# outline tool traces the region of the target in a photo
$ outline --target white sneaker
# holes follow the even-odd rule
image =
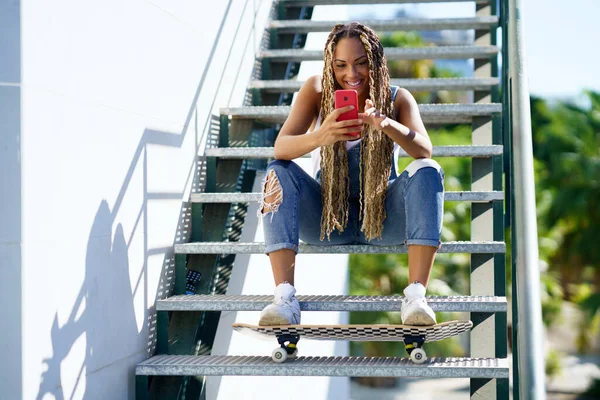
[[[429,307],[425,298],[426,288],[420,283],[416,281],[404,289],[404,293],[405,297],[402,302],[401,317],[403,325],[436,325],[436,316],[432,309]]]
[[[301,313],[299,303],[295,296],[296,291],[294,287],[288,283],[285,282],[280,284],[275,288],[274,299],[273,303],[264,308],[259,321],[259,325],[263,326],[268,325],[293,325],[300,324]]]

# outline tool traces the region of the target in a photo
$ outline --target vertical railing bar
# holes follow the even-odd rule
[[[517,332],[519,357],[520,398],[539,400],[545,399],[545,374],[543,350],[543,334],[540,295],[539,253],[538,248],[534,176],[533,171],[533,150],[531,126],[530,104],[525,55],[524,29],[522,0],[509,0],[508,31],[509,70],[511,84],[512,116],[511,120],[513,141],[512,146],[514,177],[514,221],[516,234],[513,238],[513,255],[515,262],[517,280],[516,284],[519,328]]]

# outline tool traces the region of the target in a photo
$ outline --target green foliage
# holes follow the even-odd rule
[[[438,68],[432,60],[396,60],[387,62],[391,78],[425,78],[458,77],[459,75],[448,69]],[[379,36],[384,47],[406,47],[410,48],[419,47],[426,47],[431,44],[425,43],[421,35],[417,32],[396,32],[389,34],[380,34]],[[446,91],[441,91],[433,92],[411,92],[419,103],[457,103],[462,99],[466,98],[466,92]]]
[[[577,304],[585,315],[578,332],[577,349],[581,353],[590,350],[592,339],[598,332],[600,299],[600,252],[597,247],[600,240],[600,145],[600,93],[587,91],[583,94],[588,101],[586,107],[568,102],[551,102],[536,98],[531,98],[533,142],[534,146],[536,193],[540,258],[548,264],[548,274],[542,274],[542,288],[546,290],[542,297],[542,308],[546,325],[554,320],[559,312],[560,301],[563,297]]]
[[[579,307],[583,312],[583,316],[580,323],[578,330],[576,345],[578,353],[584,353],[590,350],[592,343],[597,336],[600,328],[600,294],[592,284],[584,282],[574,285],[574,287],[572,299]]]
[[[562,368],[561,360],[563,356],[561,353],[554,349],[550,349],[546,357],[545,364],[545,373],[547,377],[551,379],[561,374]]]
[[[389,34],[379,34],[380,39],[383,47],[425,47],[425,43],[422,37],[418,32],[412,31],[399,31]]]
[[[550,274],[541,274],[540,278],[541,280],[541,293],[542,315],[543,323],[547,327],[558,320],[560,315],[563,301],[563,291],[558,280]]]
[[[600,93],[585,92],[591,106],[587,108],[568,103],[551,104],[538,98],[532,98],[532,118],[534,149],[534,155],[538,163],[536,169],[536,180],[538,187],[538,201],[542,203],[539,223],[542,236],[551,240],[552,248],[546,255],[551,265],[567,265],[573,276],[577,276],[583,268],[589,265],[600,266],[600,253],[597,248],[600,238],[600,155]]]

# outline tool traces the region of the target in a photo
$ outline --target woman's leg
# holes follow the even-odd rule
[[[259,215],[262,219],[266,246],[265,251],[270,260],[276,287],[274,303],[266,307],[261,314],[259,325],[300,324],[300,308],[294,295],[296,291],[294,287],[295,259],[300,239],[310,244],[341,244],[352,243],[355,239],[347,229],[342,235],[332,234],[331,241],[320,242],[320,223],[322,211],[321,191],[318,182],[292,161],[275,160],[268,165],[263,186],[263,198],[259,207]]]
[[[352,243],[356,240],[351,228],[346,230],[341,234],[333,232],[330,240],[320,241],[320,224],[322,212],[322,202],[320,184],[292,161],[275,160],[268,165],[265,179],[263,183],[263,198],[258,212],[262,217],[266,248],[265,253],[269,255],[276,285],[285,281],[293,284],[294,277],[295,259],[300,239],[309,244],[335,245]]]
[[[288,249],[281,249],[268,254],[272,268],[274,280],[276,286],[284,282],[287,282],[294,287],[295,263],[296,252]]]
[[[361,231],[361,242],[376,245],[399,245],[404,244],[408,246],[409,269],[409,278],[411,282],[420,281],[425,287],[429,280],[431,270],[436,252],[440,244],[443,214],[444,189],[443,184],[444,175],[441,167],[436,161],[429,159],[419,159],[412,162],[403,172],[400,176],[389,185],[386,195],[386,218],[383,224],[383,234],[381,240],[376,239],[368,242]]]
[[[412,162],[405,170],[407,176],[406,185],[404,189],[406,220],[406,243],[408,247],[409,269],[409,282],[421,282],[423,286],[427,287],[436,252],[441,243],[441,236],[443,216],[444,196],[444,174],[442,169],[436,161],[429,159],[420,159]]]
[[[409,285],[404,291],[406,301],[402,309],[403,324],[435,324],[435,315],[426,303],[425,298],[425,291],[428,284],[435,256],[440,244],[443,214],[444,190],[443,186],[444,174],[442,169],[436,161],[429,159],[420,159],[412,162],[399,177],[389,185],[386,195],[386,217],[384,224],[382,239],[367,242],[362,232],[360,241],[376,245],[397,245],[404,244],[408,246]]]
[[[275,160],[268,165],[262,191],[263,195],[259,209],[259,214],[262,218],[266,246],[265,252],[269,257],[276,286],[284,282],[294,285],[295,259],[299,243],[298,220],[299,211],[297,206],[300,202],[302,182],[304,172],[298,165],[291,161]],[[314,196],[310,196],[304,201],[315,206],[318,199]]]
[[[438,247],[419,245],[408,245],[409,275],[409,282],[419,282],[426,287],[428,285],[433,264]]]

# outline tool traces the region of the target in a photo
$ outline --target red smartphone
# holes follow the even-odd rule
[[[335,108],[337,109],[352,105],[354,106],[354,109],[344,113],[340,115],[337,119],[337,121],[355,120],[358,119],[358,96],[357,91],[353,90],[335,90]],[[357,126],[357,131],[349,134],[356,136],[360,136],[362,130],[362,126]]]

